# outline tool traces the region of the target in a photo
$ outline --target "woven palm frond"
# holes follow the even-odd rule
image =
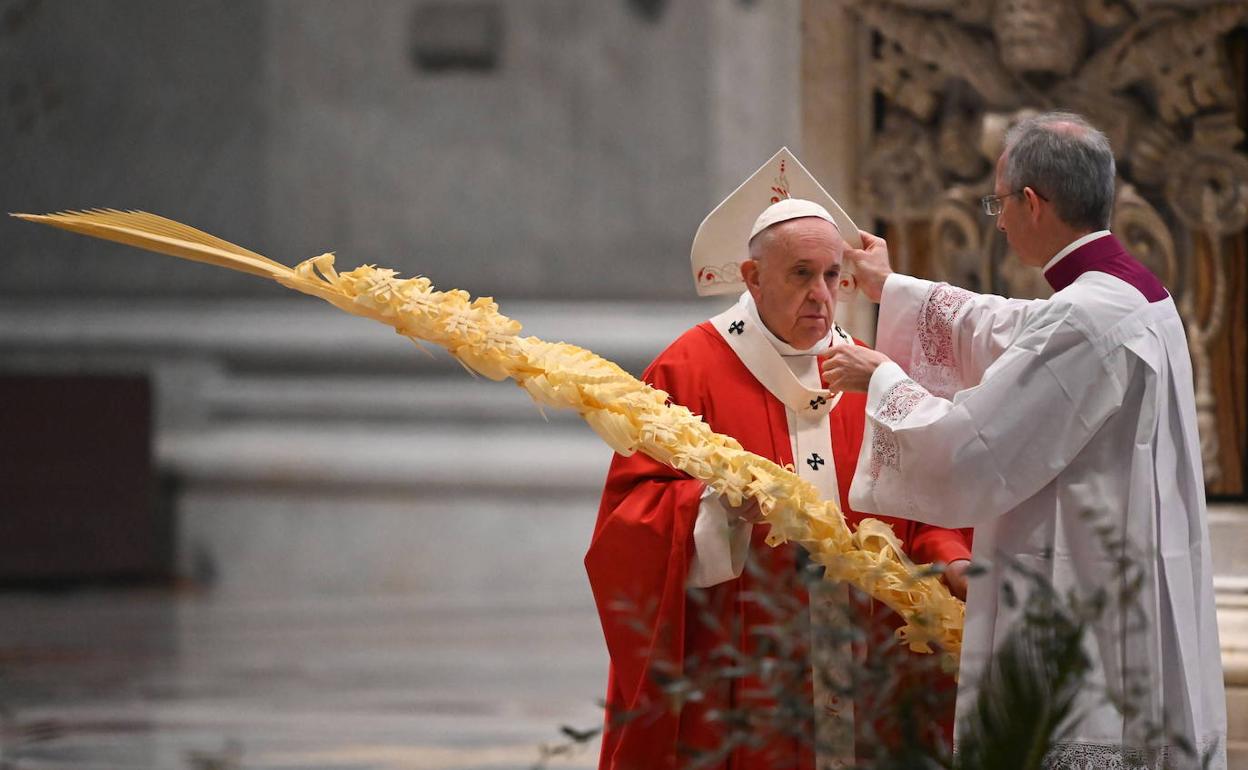
[[[161,253],[272,278],[292,272],[290,268],[261,255],[176,221],[145,212],[107,209],[95,209],[86,211],[69,211],[43,215],[16,214],[12,216]]]
[[[768,459],[746,452],[735,439],[717,433],[685,407],[667,403],[667,394],[650,387],[613,363],[573,345],[520,336],[521,324],[499,312],[497,304],[489,297],[473,298],[462,290],[437,291],[427,277],[400,278],[394,270],[366,264],[344,273],[336,270],[332,253],[305,260],[293,269],[182,224],[147,213],[101,210],[17,217],[158,252],[267,277],[291,289],[320,298],[349,313],[385,323],[418,344],[423,340],[442,346],[471,371],[495,380],[514,379],[539,405],[575,410],[613,450],[628,456],[638,451],[709,484],[736,506],[748,497],[756,500],[770,526],[768,545],[794,542],[807,550],[829,580],[847,581],[900,614],[906,621],[896,634],[913,652],[941,652],[955,668],[960,647],[965,608],[927,568],[910,562],[888,525],[868,520],[851,531],[835,500],[823,501],[814,485]]]

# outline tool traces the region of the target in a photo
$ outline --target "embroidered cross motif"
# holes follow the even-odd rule
[[[734,333],[738,335],[742,335],[744,330],[744,321],[738,320],[729,325],[729,333]]]
[[[812,453],[810,457],[805,461],[813,470],[817,471],[821,465],[825,464],[827,462],[821,456],[816,453]]]
[[[827,403],[827,399],[821,395],[810,401],[810,409],[817,410],[821,406]]]

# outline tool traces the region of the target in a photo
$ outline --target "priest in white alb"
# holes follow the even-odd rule
[[[1127,591],[1125,573],[1105,544],[1116,539],[1129,543],[1144,577],[1136,608],[1144,622],[1128,622],[1112,608],[1091,624],[1083,643],[1092,668],[1062,739],[1044,758],[1049,768],[1185,768],[1202,766],[1185,744],[1210,757],[1212,768],[1225,768],[1226,708],[1214,600],[1204,489],[1189,354],[1182,321],[1166,288],[1107,231],[1114,196],[1115,164],[1107,138],[1079,116],[1049,112],[1013,127],[997,165],[994,193],[982,202],[1023,264],[1041,268],[1055,292],[1049,300],[1009,300],[890,272],[886,242],[864,233],[864,250],[846,250],[862,290],[881,306],[876,350],[848,345],[832,350],[823,368],[830,388],[867,392],[867,430],[849,498],[854,509],[954,527],[975,527],[973,558],[987,570],[970,581],[958,703],[958,724],[966,724],[991,654],[1009,634],[1026,602],[1003,599],[1005,583],[1021,588],[1016,567],[1044,576],[1058,591],[1088,597],[1103,588],[1111,598]],[[1111,697],[1123,698],[1128,708],[1114,706]]]

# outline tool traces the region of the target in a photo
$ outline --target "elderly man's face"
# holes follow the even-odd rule
[[[816,217],[805,217],[778,223],[759,234],[751,252],[754,257],[742,264],[743,276],[758,308],[761,319],[771,332],[795,348],[806,349],[818,343],[830,330],[835,313],[837,292],[845,243],[832,223]]]
[[[1020,191],[1008,189],[1004,176],[1007,155],[1003,153],[997,161],[994,188],[994,195],[1002,196],[1002,209],[996,220],[997,229],[1004,233],[1010,246],[1024,265],[1041,266],[1047,261],[1047,257],[1037,251],[1037,222],[1026,195]]]

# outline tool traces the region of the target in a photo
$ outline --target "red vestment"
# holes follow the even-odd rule
[[[676,670],[693,657],[705,662],[725,641],[748,655],[757,643],[750,629],[776,622],[750,595],[790,577],[792,591],[804,591],[797,578],[797,546],[788,543],[772,549],[764,543],[767,525],[754,526],[748,559],[754,564],[739,577],[704,590],[704,602],[692,603],[686,593],[686,581],[693,554],[693,532],[704,484],[639,452],[631,457],[614,456],[607,478],[596,527],[585,561],[611,660],[601,770],[662,770],[682,766],[677,746],[713,749],[722,743],[723,727],[709,712],[750,703],[750,681],[723,681],[722,688],[677,710],[668,707],[654,674]],[[793,463],[785,406],[760,384],[709,322],[687,331],[653,361],[642,378],[703,418],[714,431],[735,437],[745,449],[785,466]],[[865,517],[849,509],[848,494],[859,454],[865,418],[865,393],[845,393],[829,418],[841,508],[852,527]],[[971,558],[967,534],[904,520],[879,517],[891,524],[913,560],[919,563]],[[737,748],[723,767],[746,770],[780,767],[814,767],[808,741],[776,739],[762,749]]]

